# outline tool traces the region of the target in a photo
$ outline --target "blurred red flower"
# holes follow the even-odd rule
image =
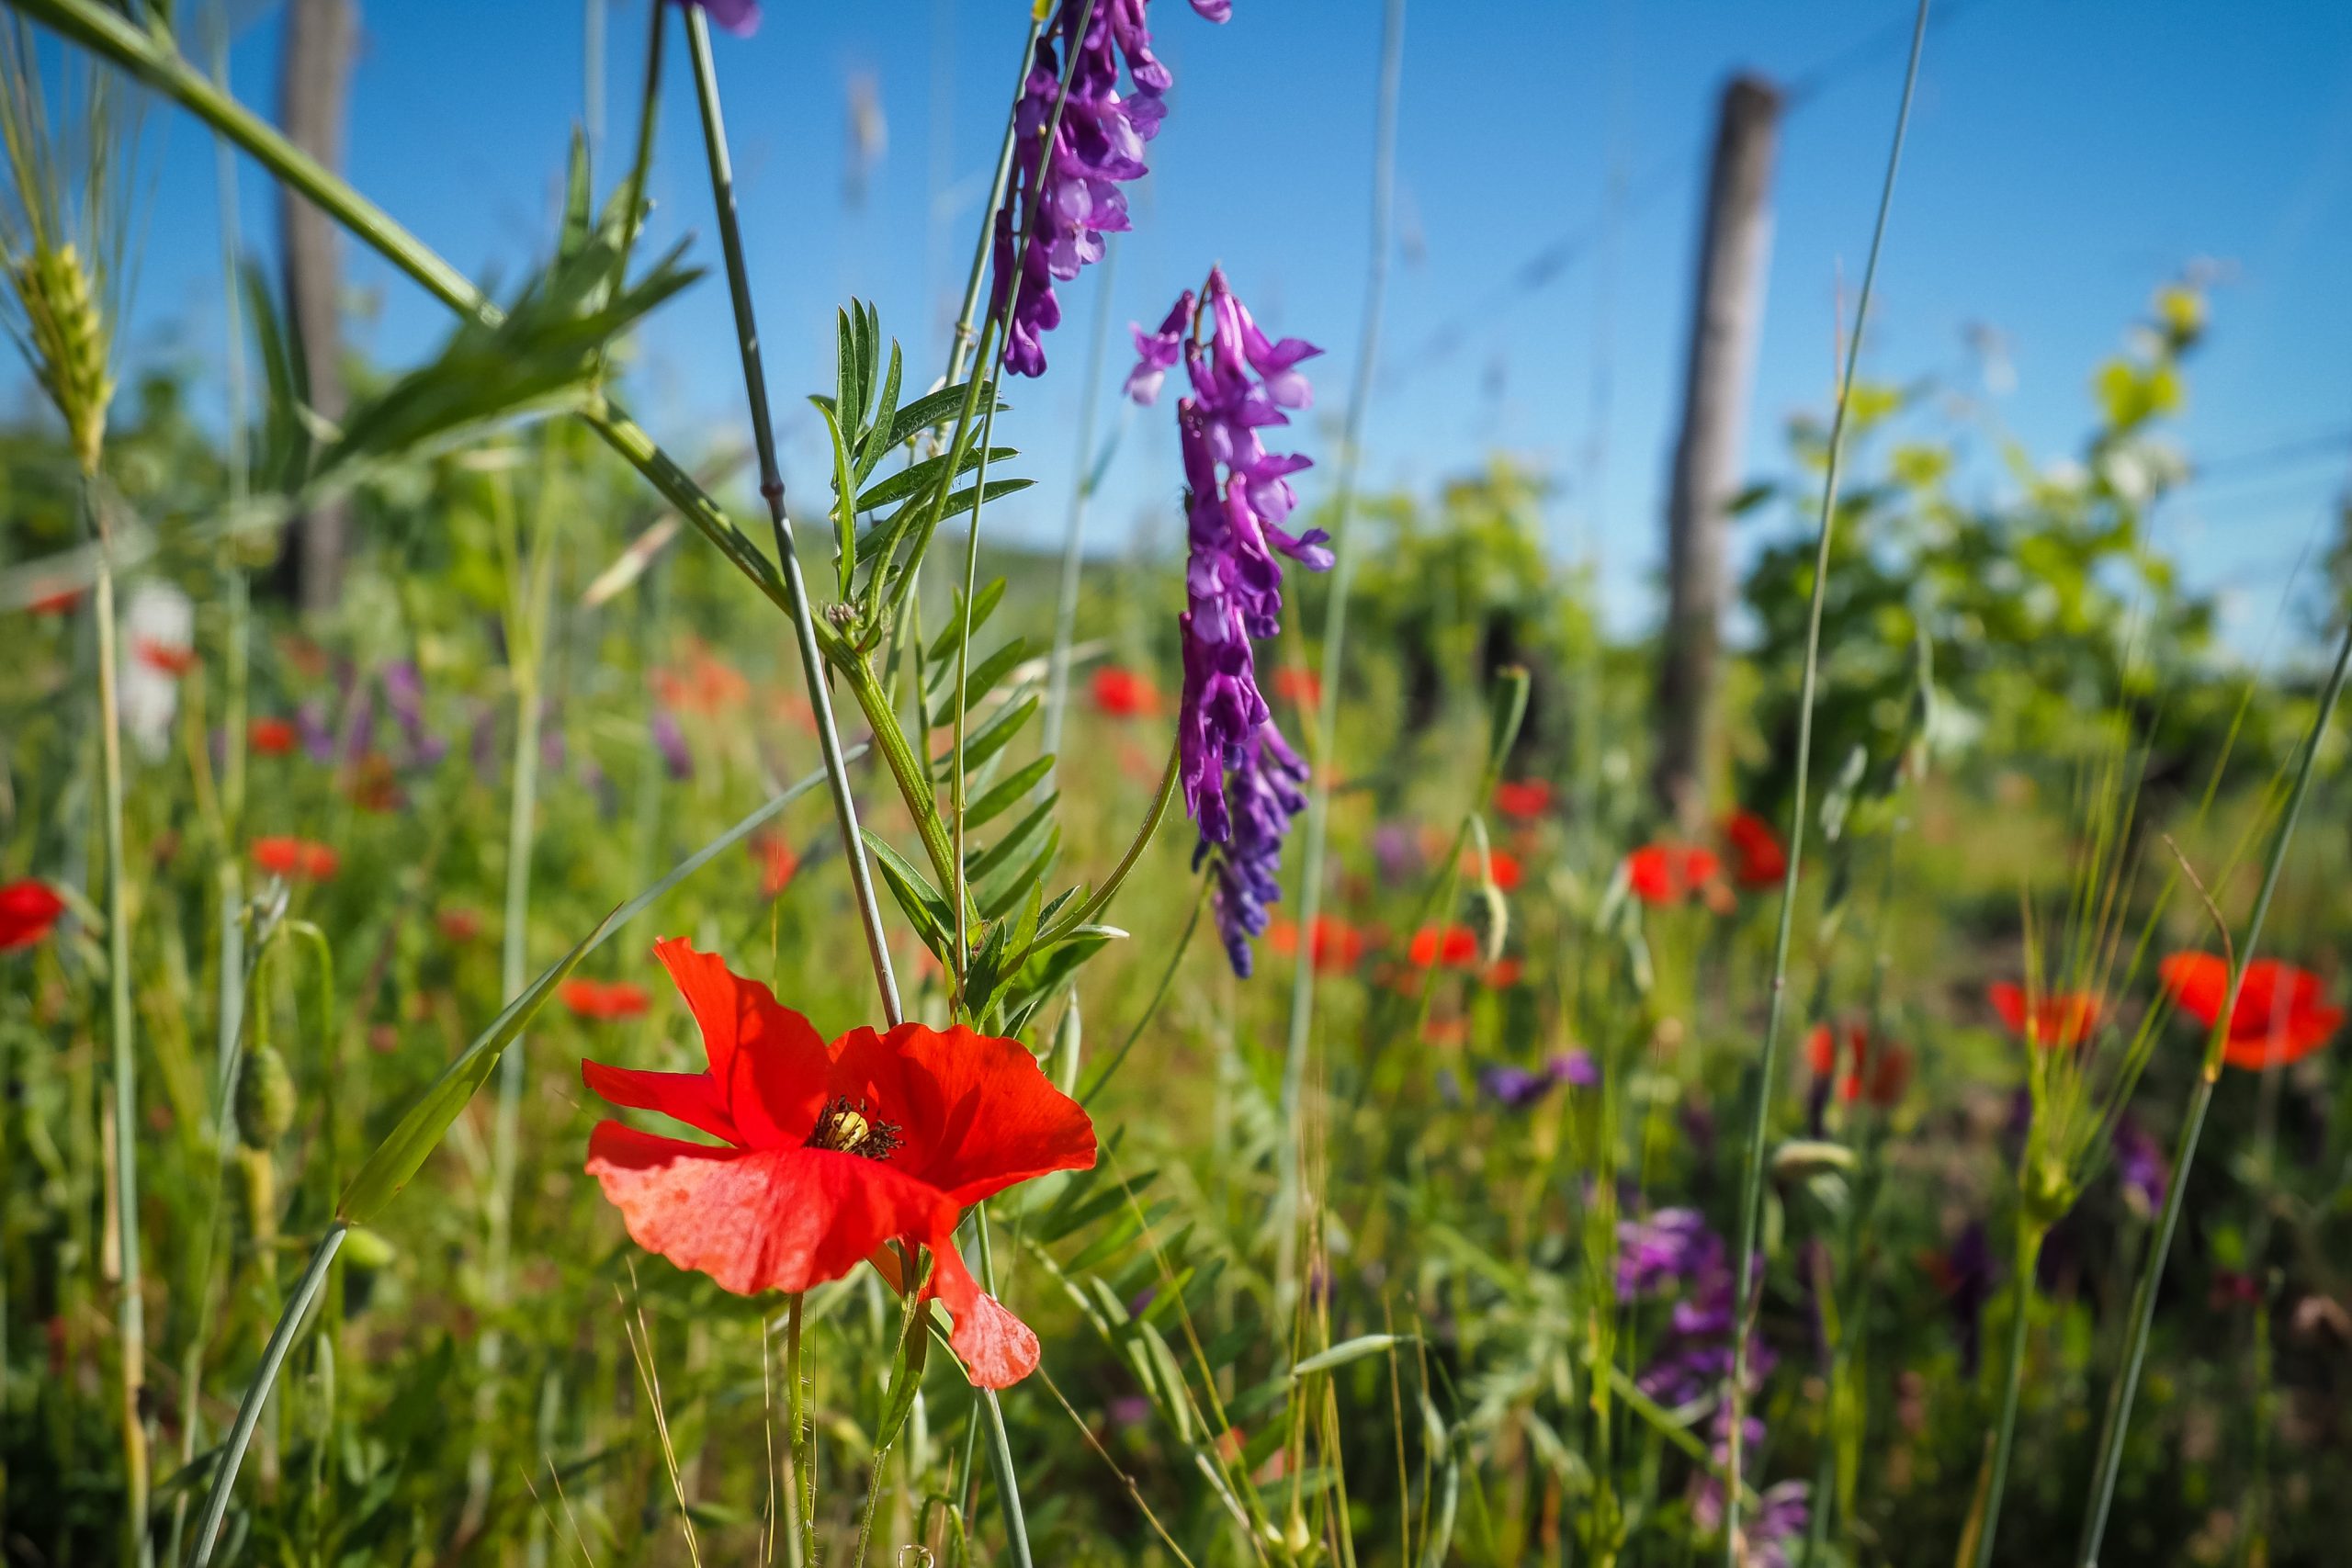
[[[1817,1025],[1809,1034],[1806,1048],[1808,1068],[1817,1079],[1838,1075],[1837,1093],[1848,1104],[1865,1098],[1873,1107],[1887,1108],[1898,1103],[1909,1081],[1912,1061],[1907,1048],[1896,1042],[1873,1043],[1865,1025],[1856,1021],[1846,1025],[1842,1045],[1829,1025]],[[1838,1072],[1841,1054],[1845,1059],[1843,1074]]]
[[[757,835],[752,841],[752,849],[762,868],[762,886],[763,897],[772,899],[779,896],[791,883],[798,868],[798,857],[787,840],[779,832]]]
[[[1651,905],[1673,905],[1716,880],[1721,863],[1714,852],[1703,847],[1662,840],[1637,848],[1627,855],[1625,863],[1630,888],[1635,897]]]
[[[279,717],[260,717],[251,721],[248,728],[248,742],[251,749],[259,754],[274,756],[288,754],[294,750],[299,742],[298,728],[292,721]]]
[[[1148,676],[1121,667],[1106,665],[1096,669],[1091,678],[1091,694],[1098,711],[1114,718],[1146,717],[1158,710],[1159,694]]]
[[[1317,914],[1312,924],[1311,953],[1313,964],[1318,973],[1342,973],[1352,969],[1363,957],[1369,944],[1366,935],[1356,927],[1336,917]],[[1266,938],[1269,950],[1279,955],[1295,955],[1298,949],[1298,925],[1295,920],[1278,919],[1270,924]]]
[[[649,1010],[650,998],[646,987],[628,981],[603,982],[578,976],[566,979],[559,987],[559,997],[573,1015],[594,1021],[612,1021],[643,1015]]]
[[[2345,1009],[2322,1006],[2322,985],[2314,974],[2276,960],[2258,959],[2247,964],[2227,1030],[2223,1058],[2230,1066],[2252,1069],[2296,1062],[2324,1045],[2345,1021]],[[2200,952],[2171,954],[2160,965],[2160,980],[2180,1008],[2211,1030],[2219,1017],[2228,994],[2229,970],[2224,959]]]
[[[339,855],[331,846],[287,835],[257,839],[252,845],[251,854],[256,865],[275,875],[289,879],[322,880],[334,876],[339,866]]]
[[[1760,817],[1743,809],[1735,811],[1724,820],[1723,832],[1732,852],[1732,878],[1742,888],[1773,887],[1783,883],[1788,864],[1786,851],[1773,828]]]
[[[976,1386],[1007,1387],[1036,1367],[1037,1337],[971,1278],[953,1238],[966,1207],[1036,1176],[1095,1164],[1096,1134],[1082,1108],[1053,1088],[1019,1041],[904,1023],[883,1034],[861,1026],[828,1045],[804,1017],[780,1006],[766,987],[729,972],[720,959],[674,939],[655,946],[701,1030],[708,1070],[698,1074],[650,1072],[582,1063],[586,1086],[613,1104],[658,1111],[721,1141],[715,1145],[660,1136],[607,1120],[593,1130],[587,1165],[638,1244],[741,1295],[773,1289],[793,1293],[842,1276],[869,1257],[903,1288],[886,1244],[898,1240],[931,1248],[933,1267],[922,1292],[943,1302],[954,1321],[951,1343]]]
[[[2045,1048],[2070,1048],[2080,1044],[2095,1032],[2103,1010],[2098,998],[2089,993],[2054,992],[2030,998],[2023,987],[2003,980],[1990,985],[1987,995],[1993,1008],[2012,1034]]]
[[[1496,808],[1504,815],[1517,819],[1525,820],[1540,818],[1549,810],[1553,796],[1551,785],[1544,780],[1505,780],[1498,783],[1494,787],[1492,798]]]
[[[717,716],[741,707],[750,698],[750,682],[731,666],[715,657],[705,644],[691,642],[684,668],[665,666],[651,671],[650,682],[658,700],[669,708],[707,716]]]
[[[0,885],[0,952],[9,952],[33,945],[48,936],[65,907],[58,894],[44,881],[29,878]]]
[[[165,643],[147,638],[140,638],[133,643],[133,656],[141,663],[173,678],[183,677],[196,669],[199,661],[198,654],[192,648]]]
[[[82,590],[73,587],[62,587],[36,595],[26,606],[29,613],[41,615],[60,615],[72,612],[79,603]]]
[[[1492,989],[1508,989],[1520,984],[1524,975],[1524,961],[1518,956],[1507,956],[1498,959],[1487,966],[1481,976],[1482,983]]]
[[[1487,862],[1492,879],[1498,890],[1508,892],[1515,890],[1522,881],[1522,867],[1517,857],[1509,851],[1490,847]],[[1475,879],[1479,875],[1478,859],[1475,849],[1464,850],[1460,863],[1461,872],[1464,877]]]
[[[1408,961],[1416,967],[1427,968],[1439,964],[1454,967],[1467,966],[1476,960],[1479,946],[1476,934],[1466,926],[1456,923],[1442,927],[1424,926],[1411,938],[1408,951]]]
[[[1318,672],[1300,665],[1283,663],[1274,671],[1273,688],[1277,698],[1301,708],[1319,708],[1322,696],[1322,684]]]
[[[452,942],[463,944],[471,942],[481,936],[484,929],[484,918],[477,911],[467,907],[454,906],[440,909],[436,915],[436,925],[444,936]]]

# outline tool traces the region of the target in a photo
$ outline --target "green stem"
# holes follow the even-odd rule
[[[96,626],[107,922],[107,1012],[113,1080],[112,1120],[115,1142],[111,1196],[117,1217],[119,1283],[118,1314],[120,1403],[130,1557],[143,1562],[151,1552],[146,1534],[149,1469],[145,1425],[140,1407],[146,1354],[139,1218],[137,1083],[130,997],[130,911],[127,885],[117,629],[113,572],[88,479],[83,486],[83,502],[100,536],[94,601]]]
[[[1069,694],[1070,657],[1082,571],[1082,547],[1086,506],[1091,498],[1095,424],[1113,309],[1115,245],[1106,238],[1098,283],[1098,308],[1090,343],[1087,368],[1081,385],[1070,496],[1068,510],[1040,745],[1041,755],[1058,755]],[[1040,793],[1051,787],[1051,780],[1040,783]]]
[[[707,158],[760,469],[762,494],[767,505],[834,807],[869,958],[887,1021],[895,1027],[904,1017],[865,842],[862,839],[826,678],[826,666],[785,505],[785,488],[777,460],[761,352],[741,236],[726,135],[706,15],[699,6],[687,6],[685,19]]]
[[[1746,1386],[1749,1367],[1749,1320],[1754,1311],[1757,1246],[1762,1220],[1764,1160],[1778,1063],[1805,826],[1815,703],[1819,676],[1821,637],[1845,433],[1876,272],[1880,262],[1917,78],[1930,1],[1919,0],[1890,152],[1833,414],[1813,570],[1800,700],[1787,860],[1776,927],[1767,1019],[1746,1143],[1736,1249],[1736,1297],[1739,1326],[1733,1338],[1733,1363],[1723,1397],[1728,1413],[1726,1474],[1735,1481],[1742,1475]],[[1736,1486],[1727,1489],[1724,1532],[1726,1568],[1738,1568],[1740,1494]]]
[[[2001,1512],[2019,1402],[2038,1262],[2044,1231],[2019,1215],[2013,1267],[2011,1326],[2003,1377],[2003,1399],[1987,1474],[1984,1506],[1976,1521],[1974,1568],[1989,1568]]]
[[[2203,1127],[2222,1067],[2222,1055],[2248,964],[2252,963],[2283,868],[2286,853],[2309,792],[2318,751],[2341,697],[2352,659],[2352,624],[2348,624],[2305,742],[2293,783],[2267,857],[2262,881],[2236,958],[2225,1003],[2216,1016],[2206,1055],[2178,1134],[2165,1199],[2134,1294],[2123,1357],[2104,1421],[2094,1472],[2091,1498],[2077,1554],[2078,1568],[2096,1568],[2114,1492],[2154,1313],[2156,1290],[2175,1235]]]
[[[992,243],[994,215],[1006,197],[1017,143],[1018,108],[1023,97],[1046,14],[1042,7],[1033,7],[1030,24],[1023,48],[1012,101],[988,198],[982,209],[973,257],[967,275],[943,385],[953,385],[969,369],[978,340],[974,326]]]
[[[347,1228],[338,1220],[329,1226],[276,1323],[252,1382],[247,1388],[209,1485],[196,1542],[193,1568],[207,1568],[215,1547],[241,1463],[261,1413],[300,1325],[322,1290]]]
[[[1335,507],[1335,558],[1324,627],[1318,712],[1308,751],[1315,763],[1306,820],[1296,919],[1299,935],[1280,1095],[1279,1122],[1283,1131],[1279,1164],[1275,1302],[1277,1314],[1285,1314],[1295,1296],[1303,1099],[1316,1000],[1313,931],[1322,899],[1348,605],[1359,552],[1352,522],[1363,434],[1375,377],[1393,224],[1397,108],[1400,91],[1405,0],[1387,0],[1383,12],[1365,298],[1354,378],[1342,437]]]

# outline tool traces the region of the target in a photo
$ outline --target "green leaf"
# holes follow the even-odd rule
[[[956,610],[950,616],[948,624],[925,650],[925,663],[935,670],[948,664],[948,656],[957,647],[965,618],[962,596],[958,592]],[[976,636],[1006,595],[1006,580],[1000,575],[980,587],[974,597],[970,618],[970,630]]]
[[[970,487],[953,492],[941,506],[936,515],[928,517],[928,526],[934,527],[940,523],[974,510],[977,503],[992,502],[1032,487],[1035,481],[1023,478],[987,480],[984,496],[978,495],[975,488]],[[901,512],[911,512],[922,506],[924,498],[918,496]]]
[[[983,918],[999,920],[1015,907],[1032,883],[1042,878],[1059,851],[1060,830],[1057,825],[1049,832],[1046,842],[1032,859],[1012,873],[1001,873],[993,886],[976,895]]]
[[[954,948],[954,918],[948,903],[920,871],[870,829],[860,830],[894,897],[928,947],[944,962]]]
[[[588,152],[583,133],[575,126],[571,141],[566,196],[557,252],[560,258],[571,259],[585,250],[592,238],[592,200]]]
[[[929,1336],[925,1320],[932,1314],[926,1303],[907,1313],[898,1355],[886,1399],[885,1408],[874,1437],[874,1451],[878,1455],[895,1441],[912,1412],[927,1360]]]
[[[857,450],[856,478],[862,484],[891,446],[882,435],[895,420],[902,377],[902,354],[895,339],[891,344],[889,362],[873,421],[861,435]]]
[[[944,454],[915,462],[866,489],[857,496],[856,510],[861,513],[872,512],[910,496],[923,494],[934,488],[953,455]],[[976,467],[982,460],[979,449],[972,446],[961,453],[956,465],[958,475]],[[1016,448],[994,447],[988,450],[987,458],[992,463],[1018,456]]]
[[[1329,1371],[1368,1356],[1385,1352],[1401,1345],[1414,1342],[1411,1336],[1390,1333],[1374,1333],[1356,1337],[1297,1362],[1291,1370],[1290,1376],[1295,1381],[1315,1373]]]
[[[1046,798],[996,843],[972,856],[968,862],[967,874],[969,881],[975,885],[983,884],[989,876],[1017,854],[1050,821],[1058,799],[1057,793]]]
[[[1024,637],[1016,637],[967,671],[964,682],[964,712],[968,713],[974,705],[983,700],[993,687],[1028,657],[1028,647]],[[952,724],[956,716],[953,707],[946,700],[956,688],[956,673],[954,660],[944,661],[927,694],[933,710],[933,717],[934,724]]]
[[[886,446],[896,446],[959,414],[967,394],[968,382],[944,387],[922,396],[899,409],[888,425]],[[976,402],[976,415],[987,412],[985,392]],[[995,412],[1006,412],[1011,405],[999,400]],[[877,420],[876,430],[884,428]]]
[[[964,751],[967,772],[980,769],[1013,739],[1040,705],[1040,697],[1034,693],[1000,708],[977,728],[967,733]],[[943,769],[951,765],[955,753],[952,744],[939,753],[933,767]]]
[[[1015,805],[1050,774],[1056,759],[1050,754],[1036,759],[1018,769],[967,805],[963,819],[967,831],[984,825]]]
[[[834,463],[835,516],[841,598],[851,598],[857,555],[857,543],[854,536],[854,511],[850,502],[855,491],[850,458],[838,410],[820,407],[830,440]]]

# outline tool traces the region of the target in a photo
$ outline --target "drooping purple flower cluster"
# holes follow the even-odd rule
[[[2163,1207],[2170,1179],[2168,1159],[2161,1144],[2127,1113],[2118,1119],[2111,1134],[2111,1148],[2116,1163],[2117,1173],[2128,1201],[2144,1216],[2151,1215]]]
[[[1650,1364],[1635,1381],[1645,1393],[1672,1407],[1714,1393],[1732,1371],[1734,1336],[1739,1332],[1736,1285],[1725,1243],[1696,1211],[1673,1207],[1620,1224],[1616,1286],[1620,1300],[1634,1301],[1677,1292],[1667,1327]],[[1741,1562],[1788,1568],[1787,1542],[1802,1531],[1809,1518],[1809,1486],[1804,1482],[1784,1482],[1763,1493],[1763,1508],[1741,1518]],[[1724,1475],[1729,1459],[1730,1411],[1725,1405],[1714,1417],[1710,1467],[1692,1480],[1692,1517],[1703,1530],[1721,1530],[1724,1516]],[[1747,1367],[1748,1392],[1759,1387],[1776,1359],[1768,1347],[1751,1338]],[[1742,1451],[1749,1457],[1760,1452],[1767,1428],[1752,1413],[1742,1419]]]
[[[1179,775],[1188,812],[1200,829],[1195,866],[1214,857],[1218,927],[1235,972],[1246,978],[1252,970],[1251,940],[1264,932],[1278,886],[1281,847],[1290,823],[1305,808],[1307,766],[1281,736],[1255,678],[1253,639],[1279,635],[1283,556],[1317,571],[1332,564],[1326,534],[1313,529],[1294,536],[1283,525],[1297,503],[1287,477],[1312,465],[1305,457],[1266,452],[1258,431],[1289,423],[1284,410],[1309,407],[1312,393],[1298,366],[1321,351],[1300,339],[1270,340],[1232,291],[1220,269],[1213,269],[1199,301],[1187,290],[1155,332],[1135,331],[1140,361],[1127,389],[1137,402],[1154,401],[1167,370],[1182,356],[1193,391],[1177,404],[1188,514],[1187,608],[1181,616],[1183,682],[1179,718]]]
[[[1015,115],[1015,158],[1004,201],[995,218],[991,311],[1004,312],[1008,292],[1014,293],[1005,322],[1004,367],[1015,374],[1036,377],[1046,367],[1041,339],[1061,321],[1055,281],[1069,281],[1103,254],[1103,235],[1129,229],[1124,186],[1148,173],[1142,151],[1161,127],[1171,75],[1151,52],[1146,0],[1095,0],[1080,34],[1087,0],[1064,0],[1038,43]],[[1228,19],[1229,0],[1192,0],[1194,11],[1215,23]],[[1067,99],[1062,96],[1060,50],[1073,56]],[[1118,90],[1122,60],[1134,91],[1124,97]],[[1043,132],[1055,127],[1049,148]]]
[[[760,0],[681,0],[682,4],[702,8],[713,23],[737,37],[749,38],[756,32],[761,17]]]

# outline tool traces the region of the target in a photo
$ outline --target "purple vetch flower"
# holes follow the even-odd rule
[[[1095,0],[1081,35],[1079,23],[1087,5],[1063,0],[1038,43],[1015,113],[1016,152],[1005,199],[995,218],[991,311],[1004,313],[1004,367],[1018,375],[1039,376],[1046,367],[1041,339],[1061,321],[1054,283],[1069,281],[1103,254],[1104,235],[1130,228],[1123,186],[1147,173],[1142,152],[1166,117],[1163,98],[1173,78],[1151,52],[1146,0]],[[1196,12],[1220,22],[1230,8],[1216,0],[1194,0]],[[1067,97],[1062,94],[1062,51],[1072,60]],[[1122,62],[1134,92],[1124,97],[1118,90]],[[1043,133],[1054,126],[1050,146]]]
[[[1645,1393],[1672,1406],[1702,1397],[1719,1386],[1733,1370],[1733,1339],[1737,1330],[1736,1289],[1725,1244],[1695,1210],[1669,1209],[1620,1224],[1616,1284],[1621,1301],[1661,1295],[1668,1284],[1678,1288],[1666,1331],[1657,1344],[1655,1358],[1635,1382]],[[1751,1338],[1747,1368],[1749,1389],[1759,1386],[1776,1359],[1769,1348]]]
[[[1551,1056],[1546,1067],[1554,1079],[1573,1089],[1585,1089],[1598,1087],[1600,1081],[1600,1068],[1593,1055],[1582,1046],[1574,1046]]]
[[[2112,1131],[2111,1143],[2118,1176],[2129,1202],[2145,1218],[2163,1207],[2171,1178],[2167,1159],[2162,1145],[2128,1114],[2120,1117]]]
[[[1549,1072],[1531,1069],[1510,1064],[1493,1064],[1481,1070],[1478,1076],[1479,1088],[1486,1096],[1506,1109],[1516,1111],[1529,1109],[1544,1098],[1555,1085]]]
[[[1803,1535],[1810,1519],[1810,1484],[1804,1481],[1792,1480],[1777,1483],[1759,1494],[1759,1507],[1742,1510],[1737,1560],[1747,1568],[1791,1568],[1790,1545]],[[1723,1528],[1724,1495],[1721,1470],[1729,1461],[1726,1417],[1719,1415],[1715,1425],[1720,1434],[1711,1448],[1711,1467],[1694,1480],[1691,1494],[1692,1519],[1703,1532],[1716,1533]],[[1743,1454],[1757,1453],[1765,1432],[1763,1423],[1751,1417],[1743,1421]]]
[[[655,709],[650,720],[651,740],[662,758],[668,776],[674,782],[687,782],[694,776],[694,759],[683,728],[674,714],[666,709]]]
[[[334,762],[335,755],[335,738],[332,724],[332,708],[327,699],[321,695],[304,699],[296,709],[296,723],[301,747],[306,756],[313,762],[323,765]]]
[[[1264,932],[1279,887],[1281,846],[1291,821],[1306,808],[1306,764],[1281,737],[1255,678],[1253,639],[1279,635],[1283,556],[1320,571],[1332,561],[1320,529],[1293,536],[1283,525],[1296,503],[1287,477],[1311,465],[1304,457],[1266,453],[1256,432],[1288,421],[1283,408],[1306,407],[1309,393],[1295,366],[1320,351],[1299,340],[1270,341],[1234,296],[1220,269],[1213,269],[1202,299],[1184,296],[1156,333],[1137,335],[1146,358],[1130,388],[1147,401],[1180,347],[1193,391],[1177,409],[1188,515],[1187,609],[1181,615],[1183,686],[1178,723],[1179,773],[1187,810],[1200,830],[1194,867],[1213,861],[1218,928],[1236,974],[1247,977],[1252,969],[1251,940]]]
[[[437,764],[447,753],[447,743],[427,728],[424,718],[424,694],[420,673],[413,661],[402,660],[388,662],[379,673],[387,703],[401,730],[414,765],[428,767]]]
[[[1186,289],[1156,331],[1147,333],[1138,322],[1130,324],[1139,360],[1125,383],[1124,393],[1138,404],[1148,406],[1156,401],[1167,371],[1174,367],[1180,358],[1184,337],[1193,316],[1195,301],[1193,291]]]

